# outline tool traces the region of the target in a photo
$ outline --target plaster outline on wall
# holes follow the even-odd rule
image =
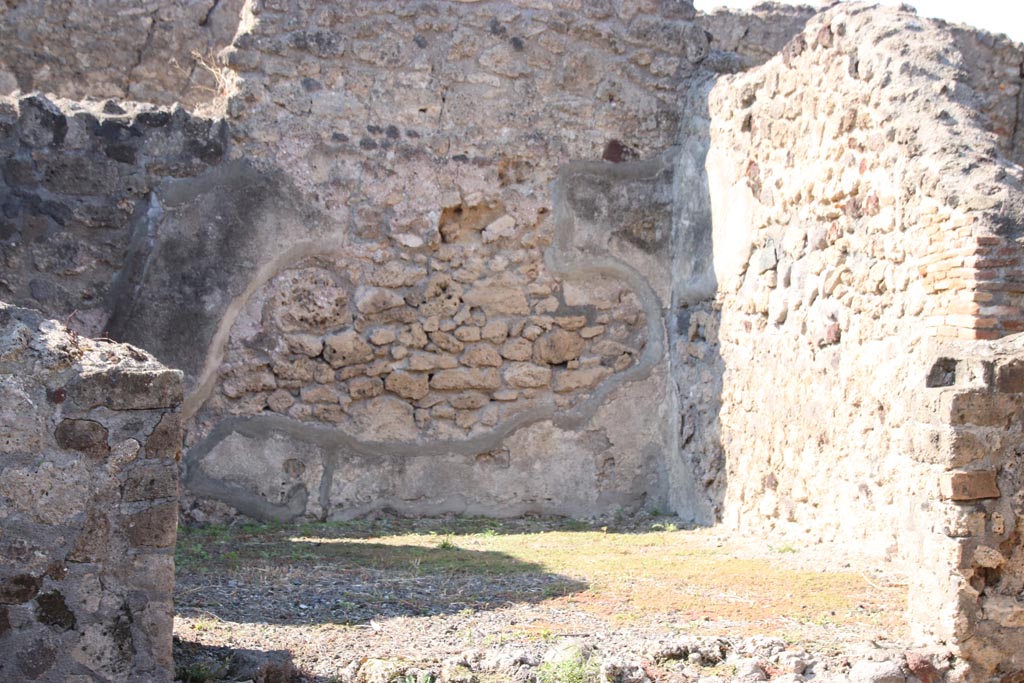
[[[605,380],[585,399],[569,410],[557,410],[551,398],[496,425],[491,431],[464,439],[435,439],[430,441],[388,442],[359,439],[338,428],[300,422],[282,415],[234,416],[222,420],[206,437],[190,448],[185,459],[187,486],[192,493],[227,503],[247,515],[281,521],[296,518],[304,513],[310,494],[302,484],[293,485],[282,504],[275,504],[238,484],[214,478],[202,470],[201,463],[220,443],[234,434],[265,439],[279,433],[290,440],[318,445],[327,454],[317,496],[324,515],[329,507],[329,495],[340,452],[349,452],[376,459],[450,455],[470,457],[499,448],[504,440],[522,428],[546,420],[559,429],[578,429],[587,423],[610,395],[623,385],[645,379],[666,355],[663,305],[645,276],[621,259],[610,256],[593,256],[575,247],[576,215],[566,195],[566,183],[580,175],[599,175],[616,179],[651,180],[672,166],[668,154],[651,161],[610,164],[603,162],[579,162],[565,165],[551,186],[555,238],[544,259],[551,272],[564,280],[601,276],[625,282],[638,297],[645,314],[647,340],[637,363]],[[182,411],[187,420],[196,414],[213,391],[231,328],[252,295],[275,275],[311,255],[322,254],[341,245],[306,240],[261,266],[242,294],[232,301],[218,328],[195,389],[188,395]]]

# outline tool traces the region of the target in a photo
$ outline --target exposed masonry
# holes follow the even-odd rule
[[[575,279],[606,286],[605,298],[597,300],[595,326],[587,326],[587,309],[569,308],[574,315],[540,315],[516,320],[514,315],[527,313],[527,294],[550,290],[487,284],[476,321],[448,318],[442,326],[436,314],[403,327],[403,319],[453,306],[452,301],[472,299],[473,291],[460,298],[461,285],[446,275],[427,279],[425,268],[396,269],[387,265],[368,276],[381,287],[357,289],[356,315],[360,315],[359,301],[377,302],[390,295],[391,307],[376,312],[378,327],[357,318],[353,329],[366,325],[368,336],[349,333],[322,338],[324,317],[304,321],[287,320],[294,306],[275,318],[304,332],[285,338],[298,360],[261,367],[266,388],[278,387],[269,397],[260,397],[272,410],[303,421],[342,423],[349,429],[306,428],[275,416],[229,418],[220,422],[212,435],[189,451],[189,489],[201,494],[229,496],[231,504],[247,514],[285,520],[311,510],[330,510],[338,455],[316,470],[320,478],[289,488],[281,504],[254,499],[238,488],[218,482],[204,472],[200,461],[224,440],[279,439],[317,444],[318,448],[365,460],[356,470],[372,469],[392,457],[427,459],[425,467],[443,457],[471,458],[500,449],[504,440],[522,427],[544,420],[561,430],[579,430],[620,384],[645,379],[665,355],[659,301],[642,276],[618,259],[580,258],[574,240],[576,218],[568,194],[579,194],[580,177],[608,177],[608,167],[582,163],[566,168],[554,191],[556,231],[553,247],[546,254],[547,267],[564,282],[570,305],[584,294],[571,288]],[[264,306],[276,304],[274,297],[303,298],[311,304],[299,310],[309,317],[325,315],[316,305],[324,290],[301,288],[301,269],[282,270],[287,285],[266,296]],[[613,169],[616,183],[667,184],[663,176],[672,166],[664,161],[623,163]],[[610,322],[632,332],[640,341],[630,348],[617,339],[605,342],[604,364],[599,362],[602,340]],[[427,280],[426,291],[437,291],[415,310],[408,306],[410,285]],[[326,297],[334,316],[351,323],[344,290]],[[421,433],[438,415],[453,417],[455,429],[447,433]],[[365,500],[345,514],[356,515],[371,511],[387,492],[363,493]],[[402,359],[409,356],[408,370],[392,370],[387,363],[366,364],[377,358]],[[375,420],[357,437],[349,434],[363,413]],[[495,419],[474,411],[482,404],[493,406]],[[548,296],[537,305],[547,307],[565,303]],[[297,459],[290,468],[305,472],[309,462]],[[472,511],[471,492],[461,492],[463,504]],[[577,361],[593,348],[589,367]],[[614,317],[599,311],[621,309],[626,311]],[[307,499],[316,491],[319,509]],[[299,401],[286,387],[299,387]],[[360,399],[368,402],[364,408],[351,408]],[[339,398],[345,398],[346,411],[338,409]],[[397,295],[388,284],[405,287]],[[420,351],[429,344],[444,350]],[[624,303],[622,282],[630,289]],[[459,421],[468,415],[468,429]],[[508,469],[507,455],[499,461]],[[231,385],[222,392],[237,393]]]
[[[69,50],[11,55],[0,80],[74,97],[89,93],[199,103],[201,69],[159,78],[147,65],[223,46],[201,115],[118,101],[81,104],[39,94],[1,101],[3,297],[68,321],[76,330],[135,343],[186,374],[183,513],[200,522],[241,513],[261,519],[341,519],[387,507],[411,514],[589,514],[647,506],[668,507],[685,519],[798,541],[840,540],[915,567],[909,612],[921,641],[944,645],[960,658],[949,678],[1012,681],[1022,668],[1021,516],[1016,332],[1022,331],[1022,48],[1004,38],[918,18],[909,12],[843,4],[816,15],[805,9],[762,8],[753,14],[698,15],[687,2],[441,2],[319,3],[306,0],[200,3],[164,1],[140,9],[112,39],[126,47],[87,67],[90,49],[69,3],[30,3],[5,14],[0,28],[30,44],[38,34],[11,32],[28,16],[65,23]]]
[[[164,367],[135,347],[83,338],[35,312],[0,304],[0,515],[0,681],[172,681],[174,670],[171,651],[174,550],[177,524],[181,421],[176,409],[182,398],[182,374]]]
[[[243,0],[144,0],[116,5],[78,2],[74,0],[42,0],[30,2],[10,2],[0,14],[0,44],[7,46],[0,58],[0,93],[15,90],[57,92],[68,98],[115,98],[171,105],[178,101],[189,108],[204,105],[214,98],[219,85],[215,76],[216,53],[229,44],[237,28]]]

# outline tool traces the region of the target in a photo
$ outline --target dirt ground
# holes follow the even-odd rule
[[[224,680],[393,681],[407,682],[460,680],[452,671],[478,671],[463,680],[539,680],[551,652],[570,644],[604,661],[637,662],[649,681],[673,681],[737,673],[723,664],[737,659],[692,653],[697,642],[765,659],[761,667],[769,676],[780,651],[801,653],[821,670],[838,671],[868,650],[896,651],[906,646],[903,580],[889,565],[861,563],[838,548],[777,546],[731,535],[720,529],[679,530],[669,518],[646,516],[588,523],[551,518],[529,518],[505,521],[454,517],[420,520],[384,516],[372,521],[290,525],[242,524],[181,528],[177,552],[176,657],[179,679],[187,682]]]

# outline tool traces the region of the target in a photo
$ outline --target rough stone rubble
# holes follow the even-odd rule
[[[182,373],[164,368],[151,356],[131,346],[86,339],[33,311],[0,304],[0,527],[0,681],[171,681],[174,669],[171,658],[173,554],[177,525],[181,420],[177,409],[183,397]]]

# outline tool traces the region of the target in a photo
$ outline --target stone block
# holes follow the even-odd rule
[[[0,453],[36,452],[43,442],[46,429],[34,409],[33,401],[20,385],[18,378],[12,376],[0,377],[0,424],[4,425],[4,429],[0,432]],[[0,347],[0,357],[4,350]]]
[[[321,385],[312,385],[303,387],[300,391],[300,399],[306,403],[315,403],[338,404],[341,397],[338,391],[333,386]],[[380,385],[380,380],[375,378],[357,378],[351,381],[354,383],[360,381],[368,381],[376,385]],[[380,390],[378,386],[377,393],[372,395],[380,394]]]
[[[450,397],[449,404],[454,408],[460,410],[476,410],[488,404],[491,401],[488,395],[478,392],[465,392]]]
[[[863,660],[855,662],[848,674],[849,683],[906,683],[907,678],[899,662],[893,661],[880,661]]]
[[[129,470],[123,489],[123,500],[127,502],[133,502],[166,498],[175,498],[179,495],[177,463],[171,462],[154,463],[144,461]]]
[[[577,333],[558,328],[544,334],[538,338],[534,345],[534,361],[541,364],[558,365],[579,358],[586,345],[585,340]]]
[[[58,650],[44,639],[40,638],[35,640],[27,647],[19,651],[14,658],[17,663],[18,670],[25,676],[25,680],[36,680],[52,668],[57,659]]]
[[[13,469],[9,468],[0,475],[0,498],[7,497],[13,509],[23,512],[40,523],[56,526],[65,523],[69,515],[81,510],[92,494],[90,468],[83,459],[60,465],[46,461],[35,467]]]
[[[452,369],[458,367],[458,359],[449,354],[441,354],[426,352],[412,352],[408,358],[408,370],[426,372],[437,370]]]
[[[996,387],[999,392],[1018,394],[1024,393],[1024,361],[1020,360],[1013,360],[997,368],[996,373]]]
[[[1024,601],[1008,595],[988,595],[983,598],[983,612],[985,619],[995,622],[1004,628],[1013,629],[1019,629],[1024,628]]]
[[[275,360],[272,365],[272,371],[276,378],[289,382],[302,384],[314,381],[317,364],[312,358],[307,357],[303,357],[292,361],[284,360]],[[274,387],[268,384],[260,388],[262,389],[269,389]]]
[[[279,413],[286,413],[291,406],[295,403],[295,398],[291,392],[283,389],[278,389],[270,394],[267,400],[267,404],[270,409]],[[149,449],[149,445],[147,442],[147,453]]]
[[[58,426],[55,432],[55,436],[58,446],[65,449],[79,451],[94,459],[100,459],[111,451],[108,442],[108,430],[100,423],[90,420],[65,419]]]
[[[536,388],[548,386],[551,380],[552,372],[550,366],[539,365],[528,363],[512,363],[504,372],[505,381],[511,386],[519,388]]]
[[[405,301],[400,293],[387,289],[370,287],[364,288],[360,287],[356,294],[355,299],[356,308],[365,315],[370,315],[378,313],[404,305]]]
[[[527,361],[531,359],[533,355],[533,343],[527,339],[521,338],[513,338],[506,341],[499,350],[501,356],[506,359],[514,361]]]
[[[453,335],[459,340],[466,343],[476,342],[481,339],[481,329],[474,325],[464,325],[455,329]]]
[[[953,425],[972,425],[985,427],[1008,428],[1013,424],[1020,421],[1024,402],[1024,397],[1015,394],[993,393],[983,390],[957,393],[951,397],[949,419]]]
[[[957,471],[944,473],[940,479],[940,496],[944,499],[955,501],[969,501],[985,499],[999,498],[1001,493],[997,484],[995,471]]]
[[[481,331],[481,338],[495,344],[502,344],[508,336],[509,328],[507,323],[503,321],[492,321],[485,324]]]
[[[184,384],[183,374],[176,370],[143,370],[117,367],[111,370],[86,372],[69,382],[66,388],[68,399],[81,409],[86,410],[97,407],[104,407],[114,410],[135,410],[172,408],[180,404],[183,398]]]
[[[355,331],[348,331],[339,334],[326,337],[324,341],[324,357],[332,367],[337,368],[370,362],[375,358],[372,346],[368,343]]]
[[[353,399],[364,399],[376,397],[383,393],[384,387],[384,383],[379,377],[356,377],[349,381],[348,387],[350,395]]]
[[[180,457],[182,445],[182,428],[181,415],[176,412],[168,412],[163,415],[153,431],[145,441],[145,458],[154,458],[169,459],[177,461]]]
[[[0,578],[0,604],[21,604],[29,601],[36,597],[42,584],[42,579],[28,574],[18,574],[4,578]]]
[[[147,547],[164,548],[173,546],[176,538],[177,520],[177,502],[154,506],[145,510],[126,516],[123,521],[123,527],[132,546],[139,547]]]
[[[530,311],[529,304],[521,286],[510,277],[505,274],[482,280],[465,292],[463,296],[463,301],[470,306],[478,306],[489,316],[512,315],[528,315]]]
[[[55,590],[38,596],[36,600],[36,614],[39,621],[60,631],[67,631],[73,629],[76,624],[76,616],[68,607],[64,597],[60,592]]]
[[[429,334],[431,341],[442,351],[453,354],[461,353],[464,348],[464,343],[452,335],[441,331],[436,331]]]
[[[469,389],[484,390],[497,390],[501,385],[500,377],[496,369],[478,369],[461,368],[449,370],[443,370],[436,373],[430,381],[430,387],[439,390],[465,390]]]
[[[400,261],[390,261],[382,266],[372,270],[368,277],[369,283],[377,287],[398,288],[412,286],[417,284],[426,278],[427,272],[425,268],[419,265],[404,263]]]
[[[73,548],[67,557],[68,561],[75,562],[100,562],[109,556],[109,551],[111,539],[111,525],[106,512],[95,507],[87,511],[84,523]]]
[[[234,367],[227,371],[225,378],[221,385],[221,391],[229,398],[236,399],[241,398],[248,394],[257,394],[275,389],[277,385],[276,377],[269,367],[263,364],[247,364]]]
[[[313,358],[320,356],[323,350],[323,339],[317,336],[308,334],[295,334],[284,337],[290,352]]]
[[[476,344],[469,347],[462,356],[460,360],[465,365],[471,367],[499,367],[504,363],[496,348],[488,344]]]
[[[429,380],[427,375],[400,371],[395,371],[388,375],[385,381],[385,388],[390,391],[404,398],[412,400],[418,400],[424,398],[429,393]]]

